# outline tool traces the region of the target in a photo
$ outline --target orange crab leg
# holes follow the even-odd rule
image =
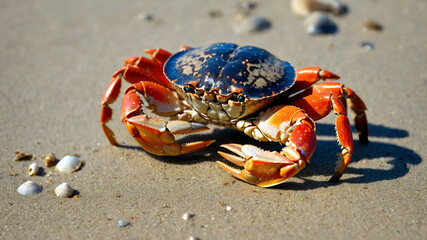
[[[152,154],[173,156],[187,153],[199,150],[210,145],[213,141],[204,141],[179,144],[175,142],[175,138],[173,134],[187,134],[206,130],[209,128],[201,124],[177,120],[166,122],[159,119],[147,117],[144,112],[142,106],[143,102],[140,97],[144,97],[150,106],[157,114],[166,116],[171,115],[175,115],[183,110],[179,107],[180,102],[169,89],[161,85],[151,82],[140,82],[128,88],[122,104],[122,120],[130,133],[141,146],[143,148]],[[158,105],[163,105],[161,110]],[[148,96],[151,98],[146,98]]]
[[[322,118],[329,114],[329,112],[333,110],[336,115],[336,130],[338,141],[343,149],[340,155],[340,160],[335,170],[334,174],[329,181],[334,182],[338,181],[346,169],[351,159],[354,150],[352,134],[351,127],[347,115],[345,106],[341,102],[334,94],[328,93],[317,93],[319,94],[310,95],[292,104],[303,109],[313,120],[317,120]]]
[[[192,49],[192,47],[186,46],[181,46],[179,51],[184,51],[190,49]]]
[[[307,67],[297,70],[296,82],[290,91],[292,91],[293,94],[304,89],[306,89],[310,87],[320,80],[324,80],[329,79],[335,80],[340,78],[339,76],[333,73],[326,70],[321,69],[318,67]]]
[[[313,86],[312,94],[332,93],[335,96],[345,105],[346,102],[355,114],[354,115],[354,120],[356,129],[359,134],[359,139],[361,143],[368,143],[368,124],[366,115],[365,111],[368,109],[360,97],[352,89],[345,87],[343,84],[326,82],[324,83],[320,83]]]
[[[124,77],[127,79],[133,77],[137,82],[132,83],[136,83],[140,81],[142,76],[147,82],[147,79],[150,79],[150,81],[156,82],[170,89],[174,89],[172,85],[163,74],[163,65],[160,64],[152,60],[142,57],[132,57],[125,60],[125,64],[129,64],[129,69],[125,71]],[[130,74],[130,71],[135,72]],[[128,76],[132,74],[134,76]],[[148,74],[148,78],[147,77]]]
[[[169,52],[165,50],[159,48],[157,49],[146,49],[144,52],[150,55],[154,61],[155,61],[163,66],[166,61],[172,54]]]
[[[119,145],[114,136],[114,132],[105,124],[112,119],[112,109],[108,106],[116,100],[120,92],[122,78],[132,84],[142,81],[148,81],[158,83],[170,89],[174,89],[171,84],[163,74],[163,62],[154,59],[150,60],[143,57],[132,57],[125,60],[123,68],[114,73],[112,78],[101,100],[102,108],[101,106],[100,122],[103,130],[107,138],[112,145]],[[158,48],[157,52],[161,59],[167,59],[171,54],[164,50]]]

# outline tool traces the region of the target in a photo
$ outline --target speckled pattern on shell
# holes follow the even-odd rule
[[[296,71],[289,62],[281,60],[263,49],[251,46],[240,46],[230,43],[217,43],[206,47],[194,48],[182,51],[175,54],[169,58],[164,67],[164,72],[168,79],[178,85],[182,86],[188,83],[196,84],[196,88],[204,89],[207,93],[216,89],[220,95],[227,95],[237,91],[253,99],[267,97],[287,90],[295,83]]]

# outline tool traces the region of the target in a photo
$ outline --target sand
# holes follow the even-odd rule
[[[236,34],[233,29],[238,3],[233,1],[42,1],[0,1],[0,110],[0,147],[0,239],[188,239],[192,237],[203,239],[427,239],[426,190],[426,135],[427,39],[426,2],[421,0],[397,1],[346,1],[349,10],[346,15],[332,18],[338,26],[337,34],[322,36],[309,36],[305,31],[302,19],[291,13],[288,1],[259,1],[252,14],[267,17],[271,22],[271,28],[262,32],[249,34]],[[318,146],[310,164],[294,178],[274,188],[265,189],[236,180],[214,163],[222,158],[216,153],[224,143],[250,143],[270,149],[280,149],[278,144],[261,144],[236,131],[213,127],[207,133],[184,137],[183,141],[217,139],[215,143],[204,151],[176,157],[159,157],[149,154],[138,147],[119,120],[120,100],[111,106],[117,111],[110,125],[122,147],[112,147],[103,135],[99,122],[100,100],[111,77],[127,57],[143,55],[144,49],[160,47],[175,52],[181,45],[200,46],[216,42],[232,42],[262,47],[283,59],[291,61],[295,67],[319,66],[339,74],[342,82],[356,91],[364,100],[369,110],[370,144],[360,144],[355,133],[355,155],[340,183],[331,184],[327,181],[332,174],[338,148],[334,135],[334,115],[318,122]],[[66,155],[78,154],[85,164],[81,170],[71,174],[61,174],[44,166],[42,156],[51,152],[60,158]],[[28,179],[43,185],[42,193],[31,196],[20,196],[15,189]],[[54,188],[65,181],[77,190],[78,199],[60,199],[54,193]],[[385,28],[380,32],[364,32],[361,27],[366,20],[377,20]],[[26,172],[31,161],[43,165],[43,171],[37,176],[27,176]],[[13,162],[15,150],[36,156],[36,160]],[[374,43],[374,50],[365,50],[359,45],[363,42]],[[119,227],[118,220],[129,222],[127,227]],[[186,212],[191,216],[187,221],[181,218]]]

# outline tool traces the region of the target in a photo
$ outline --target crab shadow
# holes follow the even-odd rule
[[[324,181],[312,180],[311,177],[316,176],[331,176],[337,159],[336,155],[340,150],[335,139],[335,126],[331,124],[316,123],[318,140],[316,150],[306,168],[294,177],[304,181],[293,182],[289,181],[273,187],[277,189],[307,190],[309,189],[321,188],[344,183],[351,183],[355,184],[375,182],[400,178],[408,173],[411,166],[417,165],[421,163],[422,159],[417,153],[410,149],[393,144],[377,141],[377,139],[386,138],[405,138],[410,135],[406,130],[390,128],[385,126],[373,124],[369,124],[370,143],[366,144],[361,144],[355,136],[355,150],[350,164],[346,171],[347,177],[336,183],[329,183],[326,178]],[[165,163],[175,165],[182,165],[195,164],[205,161],[227,161],[220,156],[217,151],[228,151],[220,146],[227,143],[250,144],[255,145],[266,150],[276,151],[280,151],[283,146],[276,143],[266,142],[259,142],[251,138],[240,132],[230,129],[216,128],[209,134],[203,134],[189,135],[179,139],[179,142],[188,142],[212,139],[217,140],[212,145],[202,150],[187,154],[171,157],[167,157],[151,155],[154,158]],[[351,166],[360,161],[366,161],[367,167],[357,168]],[[140,151],[145,151],[138,146],[122,146],[120,147],[134,149]],[[368,161],[378,161],[381,160],[380,164],[377,162],[371,163]],[[380,165],[381,169],[374,167]],[[222,170],[218,166],[218,171]]]

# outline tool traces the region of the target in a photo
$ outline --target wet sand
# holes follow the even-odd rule
[[[257,239],[264,238],[287,239],[427,239],[426,210],[426,144],[427,50],[427,5],[423,0],[397,1],[347,1],[347,15],[332,18],[339,27],[335,35],[313,36],[306,34],[302,20],[291,12],[287,1],[258,2],[252,14],[266,17],[271,23],[270,29],[257,33],[237,34],[233,29],[238,3],[230,1],[83,1],[61,2],[44,0],[30,2],[0,1],[0,31],[2,35],[0,62],[0,162],[0,239],[188,239],[193,236],[202,239]],[[144,49],[160,47],[169,51],[177,51],[181,45],[200,46],[216,42],[231,42],[265,48],[280,58],[291,61],[295,67],[319,66],[339,74],[342,82],[356,91],[366,102],[370,131],[370,144],[360,144],[355,133],[355,153],[349,167],[339,183],[331,184],[327,181],[332,174],[338,150],[335,138],[333,114],[318,122],[318,145],[310,164],[294,178],[274,188],[264,189],[236,180],[214,163],[222,158],[216,153],[224,143],[249,143],[276,150],[281,149],[278,144],[258,143],[241,133],[212,126],[208,132],[184,137],[181,141],[216,139],[215,143],[203,151],[176,157],[156,157],[140,149],[119,120],[120,100],[112,105],[115,111],[110,127],[114,130],[121,147],[112,147],[106,139],[99,124],[100,99],[113,73],[121,67],[126,57],[144,55]],[[85,164],[81,170],[71,174],[61,174],[44,166],[42,156],[51,152],[60,158],[66,155],[78,154]],[[43,185],[42,193],[31,196],[20,196],[15,189],[28,179]],[[54,188],[65,181],[77,190],[78,199],[60,199],[54,193]],[[381,31],[362,32],[362,24],[368,20],[378,21],[385,28]],[[15,150],[36,156],[36,160],[13,162]],[[27,176],[26,171],[32,161],[44,167],[38,176]],[[373,43],[374,49],[366,50],[360,46],[362,42]],[[128,221],[131,225],[119,227],[118,220]],[[185,213],[193,214],[188,220],[181,219]]]

